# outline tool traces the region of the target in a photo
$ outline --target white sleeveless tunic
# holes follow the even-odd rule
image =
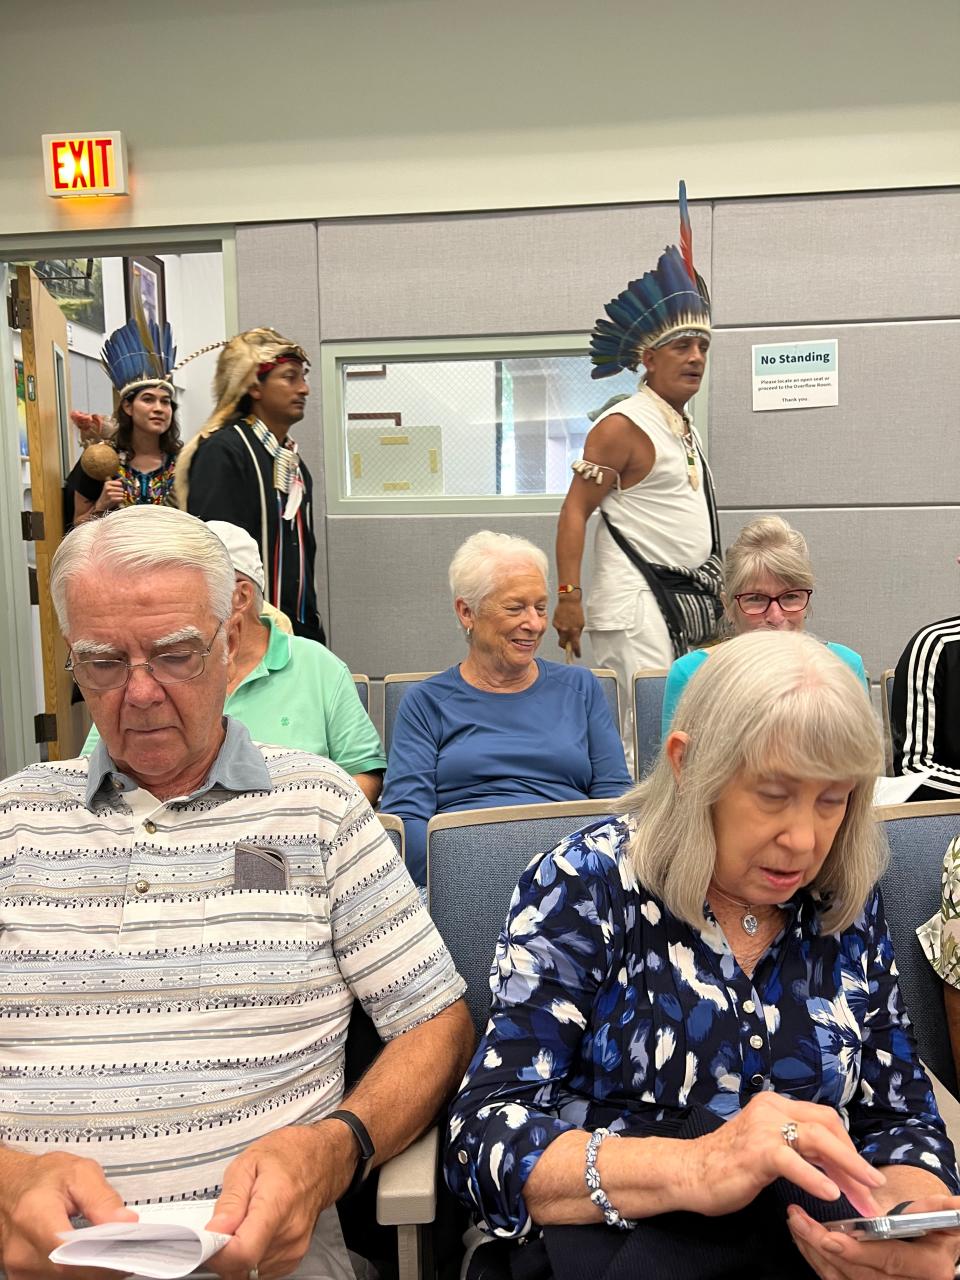
[[[686,419],[649,388],[643,385],[636,394],[614,404],[599,420],[614,413],[626,416],[646,433],[655,447],[655,463],[643,481],[623,491],[610,490],[599,507],[644,559],[657,563],[694,568],[705,562],[712,550],[711,528],[700,459],[695,460],[700,483],[696,490],[689,483],[686,448],[670,426],[672,420],[679,430],[686,430]],[[593,569],[586,605],[587,626],[596,630],[618,630],[628,627],[635,616],[637,591],[650,592],[640,572],[614,542],[600,516],[596,522]]]

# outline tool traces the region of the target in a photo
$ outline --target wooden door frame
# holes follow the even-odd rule
[[[13,347],[5,309],[10,278],[17,275],[10,262],[63,257],[108,257],[147,253],[218,252],[222,255],[226,334],[239,331],[239,308],[235,226],[215,226],[52,233],[48,235],[0,236],[0,393],[0,602],[0,744],[3,748],[0,775],[12,773],[39,759],[39,748],[34,739],[34,715],[43,708],[36,707],[35,678],[31,609],[20,520],[21,504],[20,469],[16,399],[12,377]]]

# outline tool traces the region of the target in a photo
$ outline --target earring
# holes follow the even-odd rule
[[[468,626],[465,630],[465,635],[469,643],[472,637],[473,628]]]

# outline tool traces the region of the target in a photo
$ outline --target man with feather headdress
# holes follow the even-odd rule
[[[303,417],[310,388],[307,379],[309,360],[302,347],[269,328],[255,328],[236,335],[225,344],[218,359],[214,380],[217,403],[212,417],[182,451],[177,463],[176,490],[180,507],[205,521],[219,520],[244,528],[259,545],[266,578],[264,597],[291,620],[295,634],[325,643],[325,634],[318,614],[314,572],[316,547],[312,509],[312,477],[288,432]]]
[[[617,672],[624,717],[624,739],[630,749],[631,678],[636,669],[665,667],[687,650],[712,638],[720,615],[720,545],[712,483],[686,404],[701,387],[710,340],[710,304],[706,286],[694,267],[685,189],[681,182],[681,247],[668,246],[654,269],[632,283],[605,308],[608,318],[598,320],[590,342],[594,379],[644,367],[637,394],[612,401],[601,410],[587,438],[559,518],[556,546],[559,600],[553,618],[561,646],[579,657],[581,633],[587,626],[596,662]],[[585,623],[580,576],[587,520],[598,507],[602,515],[596,531],[593,570]]]

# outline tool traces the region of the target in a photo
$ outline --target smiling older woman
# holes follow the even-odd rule
[[[778,515],[758,517],[744,526],[724,557],[722,599],[724,607],[724,625],[727,636],[742,634],[755,630],[801,631],[805,629],[815,578],[805,537]],[[695,649],[674,661],[668,672],[662,710],[662,732],[664,737],[669,730],[677,703],[688,681],[713,650]],[[868,686],[861,655],[844,645],[830,642],[826,645]]]
[[[547,560],[541,549],[524,539],[482,530],[465,541],[452,560],[449,575],[456,613],[470,648],[464,661],[410,689],[401,703],[390,748],[381,808],[404,819],[408,865],[415,879],[424,882],[427,821],[436,813],[501,805],[619,796],[631,785],[622,746],[599,684],[590,670],[548,662],[536,657],[547,623]]]
[[[825,1230],[826,1219],[882,1213],[907,1200],[913,1208],[960,1207],[955,1160],[909,1029],[877,889],[886,849],[870,809],[873,783],[882,759],[879,731],[858,680],[826,647],[806,636],[752,633],[723,644],[690,682],[657,765],[628,799],[628,815],[579,832],[533,863],[520,880],[494,962],[492,1018],[452,1112],[446,1179],[494,1235],[519,1238],[543,1227],[546,1253],[556,1276],[599,1275],[625,1239],[609,1227],[637,1227],[610,1275],[797,1277],[952,1277],[960,1235],[943,1232],[910,1242],[863,1243]]]

